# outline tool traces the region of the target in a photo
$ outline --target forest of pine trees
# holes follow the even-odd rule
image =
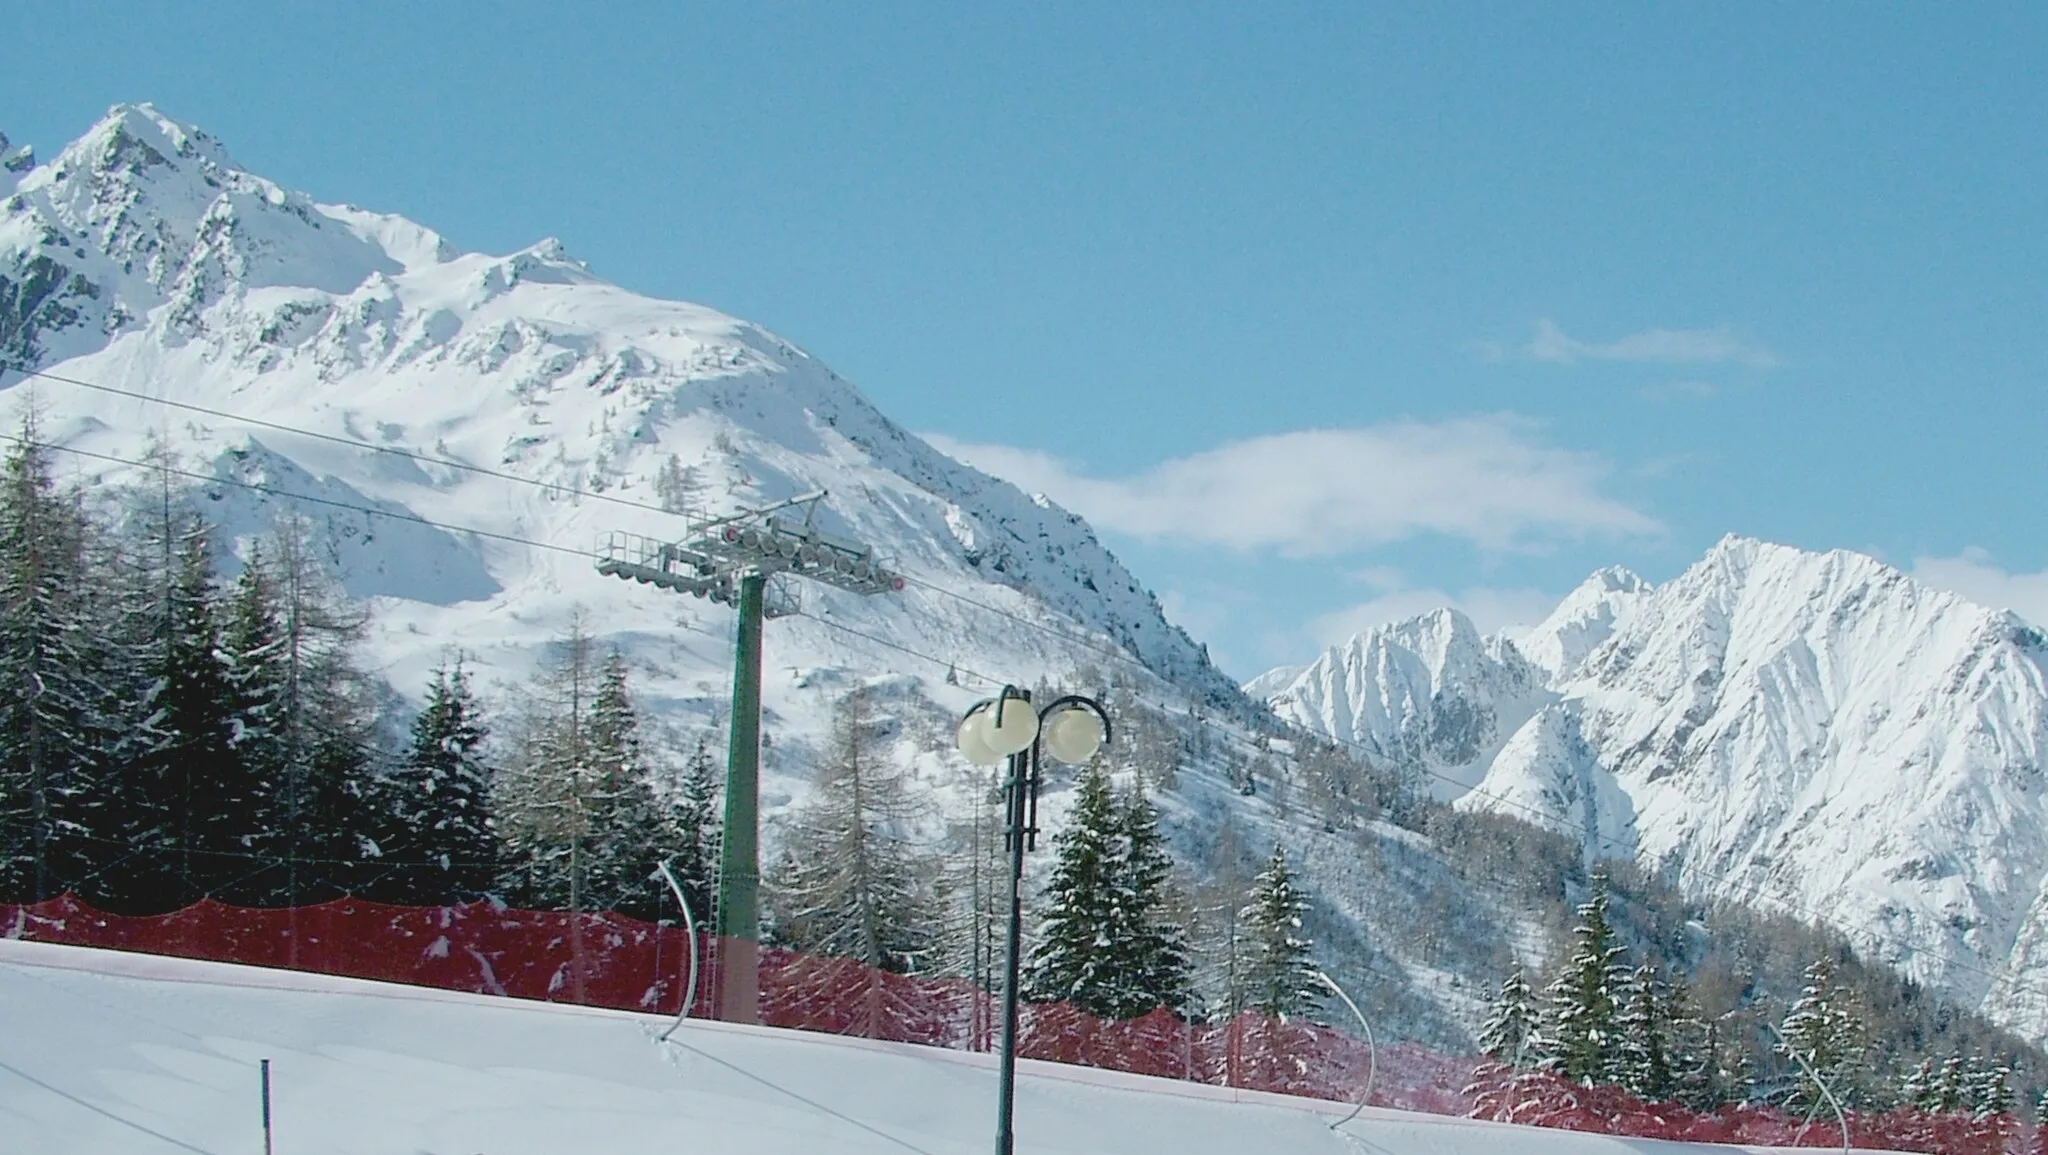
[[[31,429],[0,460],[0,901],[38,901],[70,892],[110,912],[170,912],[205,897],[244,906],[296,906],[351,895],[404,904],[438,904],[492,895],[524,905],[660,916],[666,893],[654,865],[668,858],[699,901],[708,898],[715,854],[714,777],[700,749],[673,787],[659,787],[621,655],[600,650],[578,624],[554,645],[549,665],[494,724],[459,657],[434,672],[407,742],[386,741],[379,685],[357,657],[364,619],[323,563],[312,524],[289,514],[247,548],[239,572],[227,578],[211,528],[167,477],[102,509],[58,485]]]
[[[1766,1101],[1802,1115],[1826,1110],[1830,1093],[1846,1109],[1886,1109],[1899,1105],[1930,1112],[1991,1116],[2013,1110],[2012,1069],[2003,1062],[1953,1054],[1941,1061],[1925,1059],[1894,1088],[1875,1078],[1865,1007],[1834,982],[1834,963],[1823,957],[1806,967],[1804,985],[1777,1023],[1760,1023],[1770,1049],[1787,1061],[1785,1075],[1759,1079],[1735,1032],[1744,1028],[1734,1015],[1713,1022],[1702,1015],[1687,984],[1650,963],[1630,967],[1610,921],[1606,880],[1595,874],[1592,895],[1578,907],[1572,941],[1550,984],[1536,994],[1519,966],[1502,981],[1477,1041],[1488,1061],[1475,1088],[1488,1110],[1501,1106],[1488,1098],[1526,1093],[1516,1075],[1541,1071],[1582,1085],[1612,1084],[1647,1102],[1675,1102],[1706,1111],[1736,1101]]]

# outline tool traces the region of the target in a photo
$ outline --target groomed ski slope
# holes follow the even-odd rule
[[[272,1059],[277,1155],[560,1155],[679,1152],[731,1155],[949,1155],[990,1150],[995,1082],[992,1057],[762,1028],[689,1023],[666,1045],[655,1041],[666,1021],[648,1016],[445,992],[309,974],[0,940],[0,1150],[23,1155],[100,1155],[104,1153],[240,1155],[261,1150],[258,1059]],[[1380,1110],[1369,1111],[1333,1135],[1341,1105],[1025,1061],[1017,1101],[1019,1153],[1238,1155],[1294,1153],[1444,1155],[1731,1152],[1736,1148],[1609,1138]]]

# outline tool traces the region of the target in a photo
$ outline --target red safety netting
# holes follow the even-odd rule
[[[28,907],[0,904],[0,936],[390,981],[452,990],[675,1015],[686,983],[690,942],[683,930],[604,913],[574,915],[509,909],[488,902],[416,909],[348,899],[293,909],[238,908],[207,901],[164,916],[106,915],[68,896]],[[1372,1105],[1629,1136],[1782,1146],[1838,1147],[1841,1130],[1831,1114],[1809,1120],[1746,1104],[1699,1113],[1671,1104],[1645,1104],[1615,1087],[1586,1087],[1538,1073],[1505,1069],[1404,1042],[1382,1044],[1375,1056],[1363,1039],[1325,1027],[1249,1014],[1219,1023],[1191,1023],[1162,1010],[1126,1022],[1102,1020],[1062,1003],[1022,1007],[1019,1054],[1033,1058],[1210,1084],[1352,1102],[1371,1084]],[[758,1016],[767,1025],[958,1049],[992,1051],[999,1033],[1000,999],[963,980],[889,974],[848,959],[759,951]],[[2048,1154],[2045,1137],[2009,1116],[1977,1117],[1894,1111],[1850,1116],[1857,1147],[1963,1155]],[[730,944],[699,935],[700,970],[692,1017],[718,1018],[719,963]]]

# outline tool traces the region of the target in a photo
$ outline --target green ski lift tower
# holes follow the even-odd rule
[[[905,579],[881,564],[868,544],[822,531],[813,524],[826,491],[818,490],[780,502],[690,524],[687,536],[675,543],[617,531],[606,536],[596,566],[600,573],[734,606],[738,616],[716,921],[719,949],[713,995],[721,1020],[758,1022],[759,856],[758,794],[763,620],[797,612],[793,578],[815,581],[865,596],[902,591]]]

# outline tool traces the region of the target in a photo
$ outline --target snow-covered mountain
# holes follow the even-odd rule
[[[652,673],[648,693],[685,706],[721,696],[728,677],[727,612],[596,575],[587,558],[398,519],[409,517],[587,551],[607,529],[681,537],[681,518],[602,500],[603,496],[656,504],[655,476],[671,456],[692,469],[700,501],[715,512],[826,488],[824,528],[870,542],[913,583],[902,593],[868,600],[819,587],[802,590],[804,613],[769,627],[770,709],[796,710],[809,677],[902,671],[943,698],[988,692],[969,672],[1024,682],[1126,657],[1193,699],[1235,701],[1237,692],[1078,517],[952,460],[900,429],[826,366],[760,327],[694,305],[649,299],[602,281],[550,240],[505,257],[461,251],[427,228],[401,218],[313,200],[244,170],[206,133],[142,105],[116,107],[86,135],[39,165],[1,147],[0,278],[0,366],[39,369],[288,426],[491,468],[562,488],[552,491],[0,370],[0,418],[16,424],[33,399],[44,435],[80,451],[134,459],[157,436],[193,470],[399,517],[304,506],[326,524],[350,592],[379,600],[375,649],[399,689],[416,690],[442,639],[472,650],[481,666],[510,673],[580,605],[597,631],[625,643]],[[222,485],[212,512],[235,535],[254,533],[274,517],[278,498]],[[124,468],[81,456],[63,462],[88,476],[120,476]],[[936,664],[832,628],[834,622],[941,659]]]
[[[1473,786],[1510,735],[1552,698],[1541,672],[1506,638],[1481,636],[1468,618],[1456,610],[1444,609],[1361,633],[1295,673],[1283,668],[1247,685],[1247,692],[1264,697],[1278,716],[1304,729],[1349,743],[1444,797],[1454,797]]]
[[[1678,578],[1654,590],[1623,571],[1597,573],[1524,641],[1550,671],[1549,700],[1493,747],[1468,742],[1476,760],[1447,771],[1479,784],[1458,804],[1534,817],[1581,839],[1595,855],[1633,857],[1673,875],[1687,890],[1832,924],[1876,956],[2038,1039],[2048,1035],[2048,669],[2048,637],[2017,618],[1926,586],[1869,557],[1845,551],[1817,553],[1730,536]],[[1427,647],[1409,642],[1429,617],[1364,636],[1311,668],[1272,700],[1289,718],[1312,729],[1384,748],[1388,707],[1411,718],[1459,717],[1459,705],[1420,693],[1444,683],[1472,687],[1468,715],[1503,717],[1497,669],[1473,658],[1443,664],[1459,675],[1423,682]]]
[[[1603,644],[1651,591],[1650,585],[1627,568],[1611,567],[1597,571],[1566,596],[1544,621],[1516,639],[1517,648],[1553,682],[1575,675],[1587,656]]]

